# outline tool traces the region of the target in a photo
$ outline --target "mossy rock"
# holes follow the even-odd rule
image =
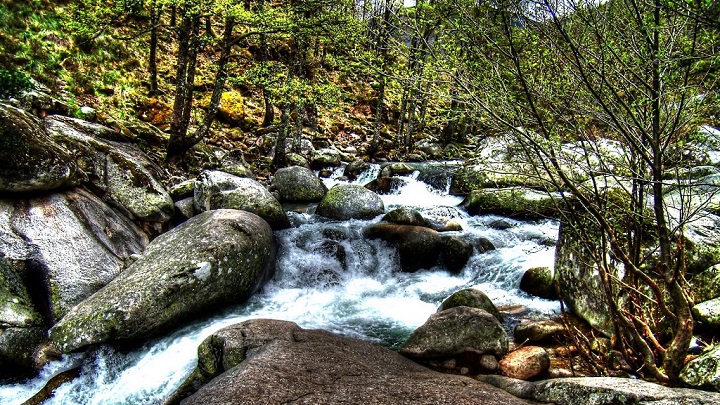
[[[310,170],[306,168],[298,166],[292,166],[277,170],[273,178],[272,183],[273,187],[278,190],[282,201],[293,202],[320,202],[328,191],[324,183]]]
[[[194,198],[196,212],[200,212],[218,209],[231,209],[244,210],[258,215],[264,219],[276,230],[290,227],[290,223],[286,213],[277,199],[263,186],[255,180],[248,178],[243,178],[219,171],[204,171],[197,177]]]
[[[230,304],[240,304],[256,291],[273,275],[276,249],[275,238],[269,225],[260,217],[245,211],[221,209],[201,213],[154,240],[141,257],[105,287],[77,305],[49,331],[53,346],[66,353],[91,345],[119,340],[134,340],[157,336],[181,325],[194,317]]]
[[[230,91],[222,93],[218,109],[218,117],[220,121],[233,125],[233,124],[238,125],[245,117],[244,100],[242,94],[236,91]]]
[[[38,371],[34,368],[33,353],[37,348],[47,341],[46,327],[38,327],[20,328],[0,326],[0,378],[17,377],[27,377]]]
[[[56,143],[50,138],[41,122],[36,118],[21,110],[4,104],[0,104],[0,192],[11,193],[46,191],[76,185],[80,183],[84,176],[77,166],[74,159],[67,149]]]
[[[720,297],[699,303],[692,307],[692,312],[695,319],[696,320],[711,328],[716,329],[720,328]]]
[[[383,216],[382,220],[391,223],[401,225],[427,226],[427,222],[423,217],[421,213],[416,210],[409,207],[401,207],[393,210],[389,212]]]
[[[477,289],[471,288],[467,288],[456,292],[443,301],[438,310],[440,312],[447,310],[451,308],[464,306],[467,307],[482,309],[493,315],[498,321],[502,322],[503,320],[502,316],[497,308],[487,295],[483,292]]]
[[[701,355],[687,363],[680,373],[680,380],[688,386],[696,388],[707,389],[720,392],[720,343],[707,348]]]
[[[695,302],[699,303],[720,297],[720,265],[716,265],[692,277],[690,281],[691,290]]]
[[[470,353],[477,355],[491,354],[500,357],[508,352],[508,339],[506,331],[496,317],[482,309],[459,306],[431,315],[425,324],[416,329],[403,344],[400,353],[411,358],[422,359],[439,359],[450,358]]]
[[[523,275],[520,282],[520,290],[521,290],[531,295],[546,299],[554,300],[558,299],[554,284],[554,272],[548,267],[535,267],[527,270]]]
[[[494,214],[523,219],[532,219],[555,218],[560,217],[556,204],[561,201],[560,195],[552,193],[538,191],[533,189],[518,187],[509,188],[473,190],[461,204],[470,215],[478,215]]]
[[[330,189],[319,204],[316,210],[316,214],[329,218],[338,220],[361,219],[372,219],[384,212],[384,204],[377,194],[359,185],[351,184],[337,184]]]

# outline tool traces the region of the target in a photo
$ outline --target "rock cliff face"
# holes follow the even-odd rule
[[[63,319],[50,330],[50,338],[54,345],[65,353],[76,350],[87,345],[125,339],[137,339],[155,336],[179,325],[193,316],[232,303],[240,303],[256,291],[273,273],[276,248],[274,236],[267,222],[254,214],[237,210],[215,210],[203,213],[155,239],[147,248],[141,257],[105,287],[73,308]]]

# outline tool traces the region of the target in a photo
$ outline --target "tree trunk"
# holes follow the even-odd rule
[[[158,35],[158,29],[161,13],[161,9],[155,6],[151,8],[150,12],[151,26],[150,46],[149,53],[149,68],[150,82],[149,95],[152,97],[156,96],[158,91],[157,70],[157,57]]]
[[[284,167],[286,163],[286,154],[285,152],[287,136],[289,131],[290,121],[291,105],[288,103],[283,107],[281,117],[281,125],[276,142],[275,148],[275,152],[273,160],[273,166],[276,168]]]
[[[234,19],[228,18],[225,22],[223,34],[222,51],[217,63],[218,66],[213,91],[203,124],[192,138],[189,147],[193,146],[208,136],[212,123],[213,123],[217,113],[228,75],[227,69],[227,65],[231,55],[233,43],[233,31],[235,24]]]
[[[268,127],[272,125],[274,121],[275,113],[274,107],[270,98],[268,89],[262,88],[264,104],[265,109],[263,121],[261,125],[264,128]]]
[[[191,114],[192,100],[197,53],[200,44],[198,30],[200,17],[184,14],[182,24],[178,36],[179,46],[178,46],[176,90],[170,127],[170,137],[166,150],[166,162],[176,157],[179,158],[189,149],[187,135]]]

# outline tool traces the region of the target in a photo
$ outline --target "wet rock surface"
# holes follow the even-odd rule
[[[185,405],[214,403],[231,404],[282,404],[286,403],[305,404],[455,404],[524,404],[531,403],[467,377],[443,374],[425,368],[388,349],[363,341],[342,337],[323,331],[302,329],[290,322],[263,320],[254,320],[223,329],[208,339],[217,350],[201,350],[200,368],[210,363],[214,372],[223,372],[194,394],[181,402]],[[178,396],[165,404],[178,403]],[[214,353],[214,356],[206,356],[201,353]]]

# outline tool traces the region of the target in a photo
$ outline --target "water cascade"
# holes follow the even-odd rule
[[[454,276],[439,266],[413,273],[400,273],[397,252],[382,241],[362,239],[362,229],[369,224],[381,220],[336,222],[312,215],[312,209],[291,213],[293,228],[275,233],[281,244],[276,277],[245,304],[201,320],[128,351],[109,346],[101,346],[86,353],[67,356],[60,362],[51,363],[37,378],[18,384],[0,384],[0,404],[20,404],[33,395],[54,374],[77,364],[81,365],[81,376],[59,388],[49,404],[154,404],[160,402],[176,388],[195,366],[197,345],[207,336],[220,328],[252,318],[270,318],[294,321],[304,328],[318,328],[379,343],[394,348],[427,319],[447,296],[460,289],[475,287],[485,292],[497,306],[522,305],[534,314],[549,314],[559,310],[557,302],[533,298],[518,290],[520,278],[527,268],[553,265],[558,226],[555,221],[524,222],[497,216],[471,217],[456,207],[462,199],[447,195],[450,176],[441,168],[416,172],[403,178],[402,186],[382,197],[387,210],[403,205],[417,208],[426,218],[451,217],[462,225],[464,231],[450,232],[474,243],[481,238],[489,239],[497,249],[483,254],[475,253],[462,271]],[[354,181],[362,185],[378,175],[379,168],[374,166]],[[329,187],[341,180],[342,170],[325,180]]]

